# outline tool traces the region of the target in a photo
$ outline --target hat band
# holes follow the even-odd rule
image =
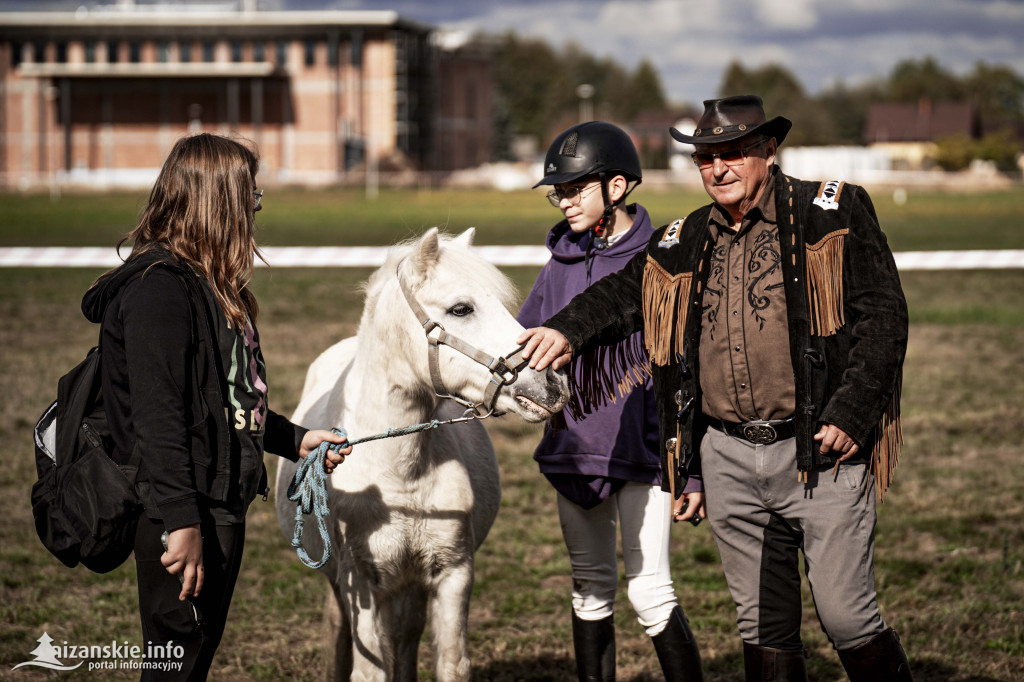
[[[694,137],[698,137],[709,134],[718,135],[735,132],[745,132],[750,126],[743,124],[737,124],[739,125],[726,126],[722,126],[711,128],[701,129],[699,128],[695,130]]]

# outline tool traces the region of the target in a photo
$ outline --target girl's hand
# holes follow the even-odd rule
[[[345,443],[346,439],[328,430],[311,430],[306,433],[301,442],[298,453],[299,457],[304,458],[317,449],[323,441],[338,444]],[[324,461],[325,472],[329,474],[340,464],[344,461],[346,456],[352,452],[352,446],[348,446],[338,452],[328,449]]]
[[[167,549],[161,557],[160,561],[169,573],[179,576],[183,587],[178,599],[183,602],[188,596],[198,597],[204,582],[203,553],[202,539],[199,523],[169,531],[167,538]]]

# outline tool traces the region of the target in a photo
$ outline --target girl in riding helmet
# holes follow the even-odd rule
[[[548,428],[534,454],[541,471],[555,488],[560,520],[572,570],[573,642],[580,680],[613,680],[615,674],[613,608],[617,585],[616,526],[620,524],[629,600],[653,643],[666,680],[702,680],[698,646],[675,596],[669,568],[669,533],[673,519],[671,494],[664,491],[656,404],[640,331],[623,342],[580,357],[569,366],[573,397],[564,412],[565,424]],[[644,251],[654,231],[647,210],[624,200],[643,178],[638,155],[631,138],[617,126],[593,120],[573,126],[557,136],[545,156],[544,177],[534,186],[553,185],[546,197],[565,217],[550,230],[546,244],[551,253],[517,318],[525,328],[538,327],[593,282],[624,267],[631,258]],[[700,480],[691,477],[682,493],[692,510],[678,519],[691,521],[703,498]],[[608,378],[628,376],[627,385]]]

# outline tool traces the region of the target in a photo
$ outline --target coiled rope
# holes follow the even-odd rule
[[[345,447],[375,440],[408,435],[437,428],[443,425],[481,419],[491,416],[491,412],[478,416],[470,409],[463,416],[442,421],[435,419],[428,422],[397,428],[389,428],[384,432],[349,441],[345,429],[333,427],[332,432],[347,440],[339,444],[323,441],[316,449],[298,463],[298,467],[287,489],[287,500],[296,502],[295,529],[291,543],[301,561],[310,568],[318,569],[326,564],[332,553],[330,537],[327,528],[329,509],[326,485],[327,475],[324,466],[327,450],[338,452]],[[319,561],[312,560],[302,545],[304,515],[315,515],[324,548],[323,555]]]

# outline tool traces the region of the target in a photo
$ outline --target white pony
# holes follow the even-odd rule
[[[429,611],[434,638],[437,680],[467,680],[471,676],[466,634],[475,550],[481,545],[498,511],[501,493],[496,458],[488,436],[480,421],[468,421],[408,436],[361,443],[329,479],[331,558],[321,571],[332,587],[327,606],[327,651],[334,679],[379,680],[417,680],[417,650]],[[514,340],[523,329],[507,310],[515,291],[505,275],[471,251],[472,229],[455,238],[440,235],[435,227],[418,240],[395,247],[384,266],[370,277],[358,335],[332,346],[311,365],[294,421],[312,428],[343,426],[353,440],[395,427],[460,416],[466,409],[436,396],[428,369],[428,338],[402,291],[402,281],[424,312],[451,334],[495,357],[511,353]],[[532,423],[546,419],[563,407],[569,392],[563,375],[525,369],[497,395],[495,413],[511,412]],[[438,351],[438,372],[448,393],[476,403],[482,402],[492,371],[453,349],[442,345]],[[293,535],[295,506],[285,496],[297,465],[282,459],[276,486],[279,523],[289,541]],[[314,520],[304,524],[303,546],[312,558],[321,557],[323,550]]]

